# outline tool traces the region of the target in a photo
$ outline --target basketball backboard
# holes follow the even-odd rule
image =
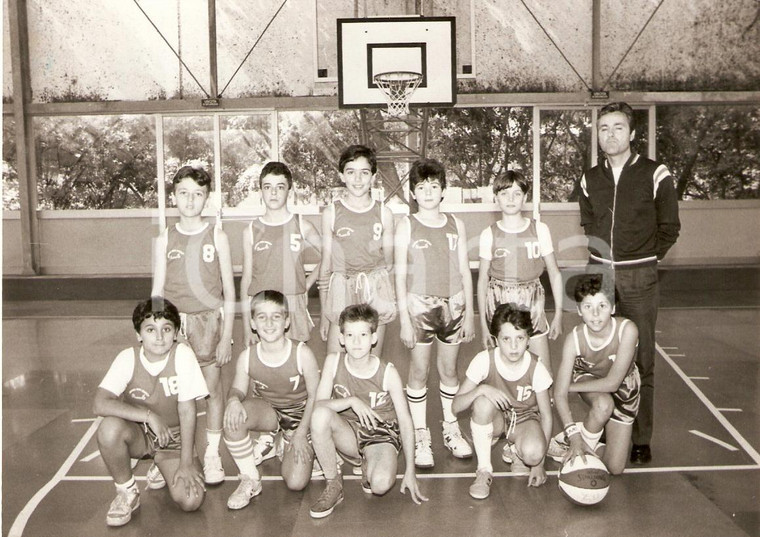
[[[456,103],[456,26],[455,17],[412,17],[349,18],[337,19],[338,73],[338,85],[339,107],[344,108],[386,107],[387,103],[383,94],[374,80],[375,75],[391,71],[403,71],[420,73],[423,79],[409,100],[413,106],[451,106]]]

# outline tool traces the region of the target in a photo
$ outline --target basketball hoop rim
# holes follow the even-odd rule
[[[387,72],[379,73],[373,76],[373,80],[376,82],[411,82],[422,79],[423,75],[421,73],[410,71],[389,71]]]

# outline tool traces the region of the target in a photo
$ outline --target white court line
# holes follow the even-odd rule
[[[688,378],[692,380],[709,380],[710,378],[711,377],[701,376],[690,376],[686,378]]]
[[[679,354],[671,353],[670,356],[673,357],[684,357],[687,355],[683,354]]]
[[[676,346],[662,346],[661,348],[664,350],[675,350],[679,348]]]
[[[692,390],[719,422],[748,454],[756,464],[760,465],[760,454],[744,438],[737,430],[718,410],[715,406],[696,385],[678,366],[658,344],[655,344],[656,348],[663,359],[667,361],[673,369]]]
[[[78,418],[77,419],[73,419],[72,418],[71,423],[87,423],[95,421],[98,418]]]
[[[95,450],[95,451],[79,460],[81,461],[79,462],[89,462],[99,457],[100,456],[100,452],[99,450]]]
[[[28,521],[34,511],[49,492],[62,480],[73,465],[91,438],[95,433],[100,423],[101,418],[97,418],[91,425],[69,456],[50,481],[45,485],[30,499],[16,518],[8,533],[8,537],[21,537]]]
[[[743,412],[743,409],[737,408],[718,408],[716,409],[720,412]]]
[[[738,451],[738,448],[709,435],[697,430],[690,430],[689,432],[695,435],[705,439],[714,443],[721,446],[730,451]]]

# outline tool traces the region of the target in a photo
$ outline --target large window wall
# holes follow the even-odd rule
[[[32,120],[36,168],[37,209],[74,210],[157,208],[160,188],[156,177],[163,177],[167,207],[173,173],[184,163],[201,163],[218,179],[210,208],[261,208],[258,186],[259,170],[269,160],[282,160],[290,166],[296,179],[291,201],[294,206],[323,206],[341,193],[336,164],[342,148],[361,139],[361,123],[358,111],[333,110],[325,111],[266,111],[185,115],[39,116]],[[518,169],[537,183],[540,202],[572,202],[575,198],[574,185],[582,170],[592,164],[597,155],[593,125],[596,113],[588,107],[539,107],[492,106],[430,110],[427,155],[445,163],[450,184],[448,201],[456,203],[492,202],[489,186],[495,176],[507,169]],[[636,108],[636,137],[632,147],[641,154],[654,156],[668,166],[676,178],[680,200],[758,199],[760,195],[760,107],[733,105],[671,105]],[[11,115],[3,115],[3,210],[11,211],[19,209],[15,125]],[[538,154],[533,151],[536,136],[540,142]]]

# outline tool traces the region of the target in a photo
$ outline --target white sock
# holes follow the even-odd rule
[[[259,473],[256,467],[253,451],[253,442],[248,434],[244,439],[239,441],[232,441],[225,438],[225,443],[229,452],[237,466],[241,474],[251,477],[254,479],[260,479]]]
[[[121,490],[126,491],[132,488],[136,487],[136,481],[134,477],[134,475],[132,475],[128,481],[124,483],[119,484],[114,482],[115,488],[116,486],[117,492]]]
[[[593,451],[596,448],[602,435],[603,429],[596,433],[592,433],[587,430],[582,422],[579,422],[579,428],[583,439]]]
[[[219,454],[219,450],[222,433],[221,429],[217,431],[206,429],[207,442],[207,446],[206,453],[212,453]]]
[[[422,429],[426,428],[426,414],[427,392],[427,386],[420,389],[414,389],[406,385],[406,393],[412,419],[415,429]]]
[[[485,425],[478,424],[471,420],[470,422],[473,444],[477,460],[477,470],[485,469],[492,473],[493,469],[491,462],[491,442],[493,435],[493,423],[489,423]]]
[[[453,400],[459,389],[459,384],[453,387],[444,385],[443,383],[439,383],[439,390],[443,412],[443,420],[446,422],[455,422],[457,419],[452,410],[452,406]]]

